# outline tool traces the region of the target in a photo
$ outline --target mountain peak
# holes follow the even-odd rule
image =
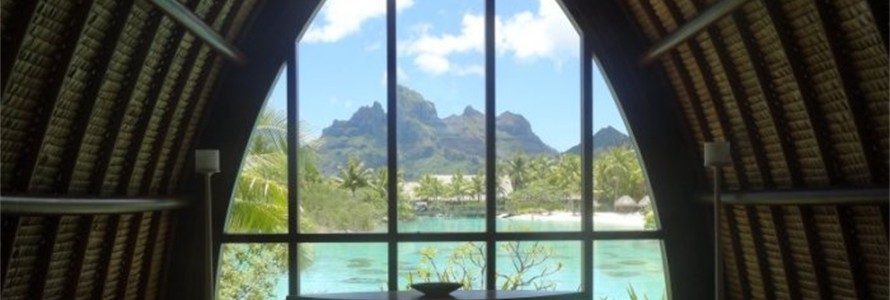
[[[611,126],[607,126],[599,129],[593,136],[593,153],[596,154],[607,149],[616,147],[629,145],[631,144],[630,139],[628,136]],[[580,145],[577,145],[564,152],[566,153],[580,154]]]
[[[608,126],[604,127],[597,131],[597,133],[601,132],[618,133],[623,135],[623,134],[612,126],[610,125],[606,125]]]
[[[483,114],[472,107],[473,106],[468,105],[464,110],[462,115],[466,117],[470,117],[483,116]]]
[[[522,132],[526,131],[531,132],[531,126],[528,121],[524,116],[509,111],[505,111],[497,117],[498,127],[507,127],[512,128],[514,130],[506,129],[505,130],[517,132]]]
[[[412,178],[424,174],[451,172],[457,169],[476,170],[482,167],[486,155],[485,142],[486,135],[484,113],[466,105],[462,113],[442,118],[438,117],[434,103],[416,91],[399,85],[397,91],[397,143],[400,158],[404,159],[400,164],[406,171],[406,176]],[[338,121],[322,131],[320,154],[323,158],[319,159],[321,170],[327,174],[335,173],[338,166],[346,164],[346,157],[357,157],[363,160],[369,168],[385,167],[387,139],[385,107],[379,103],[361,107],[348,121]],[[500,144],[497,155],[506,157],[519,152],[529,155],[553,155],[557,152],[547,145],[533,132],[527,119],[521,115],[505,111],[497,119],[496,135]]]

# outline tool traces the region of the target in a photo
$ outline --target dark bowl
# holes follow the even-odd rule
[[[452,292],[462,287],[462,284],[458,283],[448,282],[436,282],[434,283],[419,283],[411,285],[411,289],[412,288],[422,293],[426,296],[436,297],[449,295]]]

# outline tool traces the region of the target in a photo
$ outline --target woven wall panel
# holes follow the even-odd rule
[[[677,93],[681,108],[689,125],[691,131],[696,140],[704,140],[703,134],[700,129],[699,120],[696,118],[691,105],[689,92],[683,87],[677,67],[671,60],[663,59],[661,62],[669,80]],[[648,18],[644,10],[643,5],[651,5],[651,3],[639,3],[645,0],[627,0],[628,6],[639,22],[641,29],[651,41],[656,41],[662,37],[654,22],[655,21]]]
[[[148,54],[136,78],[136,83],[127,107],[117,140],[111,154],[111,159],[108,166],[103,184],[103,190],[109,192],[115,191],[121,183],[119,181],[125,171],[132,170],[133,165],[141,162],[128,160],[130,146],[137,138],[152,134],[148,132],[133,132],[142,118],[150,118],[152,111],[146,111],[146,104],[156,99],[148,99],[149,91],[160,88],[156,80],[163,75],[157,73],[162,64],[169,63],[164,56],[164,50],[168,47],[172,47],[170,40],[176,25],[173,21],[165,17],[154,36],[153,41],[149,47]]]
[[[133,222],[134,215],[121,215],[118,222],[117,228],[111,241],[109,241],[111,247],[110,252],[106,259],[107,269],[101,274],[103,289],[99,291],[101,297],[108,298],[117,297],[120,288],[124,279],[121,278],[123,264],[126,259],[130,259],[126,255],[126,247],[130,237],[129,235],[130,227]]]
[[[824,254],[819,263],[823,264],[827,266],[832,296],[838,299],[857,299],[854,287],[851,270],[851,266],[845,246],[839,218],[836,207],[830,206],[818,206],[813,208],[813,217],[820,245]]]
[[[80,151],[76,155],[76,161],[69,189],[72,193],[88,193],[91,185],[96,184],[94,175],[104,171],[99,164],[100,158],[110,155],[109,149],[103,149],[103,144],[108,143],[117,128],[112,128],[111,120],[114,115],[124,113],[119,107],[126,107],[126,102],[120,101],[126,82],[135,79],[129,67],[133,62],[137,48],[142,47],[151,40],[152,34],[148,21],[150,12],[154,10],[151,5],[144,1],[136,1],[128,15],[122,31],[119,43],[115,46],[98,92],[96,103],[90,115]]]
[[[737,72],[741,80],[740,85],[744,90],[751,114],[756,126],[756,134],[759,138],[768,161],[769,170],[774,185],[779,188],[786,188],[791,186],[791,175],[782,148],[779,134],[776,125],[771,116],[764,90],[769,83],[760,82],[755,73],[753,63],[749,58],[746,48],[735,23],[726,18],[716,24],[720,32],[720,37],[727,46],[727,51],[734,67],[728,71]],[[748,131],[755,132],[754,128]]]
[[[56,55],[62,51],[66,31],[70,29],[72,1],[38,1],[15,62],[5,62],[12,65],[8,81],[3,92],[2,105],[0,134],[2,158],[0,169],[3,188],[12,188],[12,180],[25,175],[24,170],[19,168],[24,155],[36,151],[31,145],[34,139],[40,138],[36,132],[39,114],[52,109],[51,104],[41,100],[45,98],[50,83],[40,79],[48,78],[51,73],[57,72],[61,62],[56,61]]]
[[[149,259],[145,257],[148,240],[150,226],[155,213],[145,213],[138,217],[142,220],[141,221],[137,230],[137,234],[134,247],[130,256],[129,266],[129,270],[126,271],[127,275],[123,293],[127,299],[132,299],[138,296],[140,286],[139,285],[144,274],[142,268],[145,259]]]
[[[29,289],[36,274],[35,265],[40,258],[39,255],[42,249],[47,246],[47,238],[53,235],[47,231],[47,223],[50,222],[49,218],[37,217],[23,217],[19,219],[18,229],[12,241],[12,248],[7,268],[1,297],[4,299],[27,299],[29,296]]]
[[[74,295],[74,299],[90,299],[92,296],[97,283],[104,279],[101,274],[97,269],[102,259],[102,251],[106,244],[111,243],[111,241],[106,240],[107,231],[110,226],[111,219],[106,215],[95,216],[92,222],[92,226],[84,253],[81,270],[77,277],[76,288]]]
[[[887,117],[890,112],[890,95],[888,91],[888,55],[886,46],[880,36],[877,26],[887,26],[887,24],[876,24],[868,3],[863,0],[831,0],[832,7],[842,19],[840,24],[834,24],[833,28],[842,32],[845,39],[844,44],[848,45],[845,49],[853,59],[850,63],[855,66],[858,86],[864,91],[863,99],[853,99],[868,102],[866,111],[855,112],[869,117],[869,123],[875,132],[875,136],[866,138],[879,144],[882,155],[881,163],[888,164],[886,157],[890,157],[888,141],[890,137],[890,122]]]
[[[190,153],[193,147],[193,142],[198,126],[198,120],[192,119],[185,128],[184,135],[184,142],[180,145],[178,161],[172,175],[172,182],[178,182],[183,172],[183,162],[187,160],[186,156]],[[207,100],[210,96],[210,89],[204,89],[196,100],[195,114],[202,114],[207,104]],[[218,57],[214,57],[212,64],[209,79],[216,80],[219,72],[221,59]],[[176,187],[170,184],[167,189],[173,189]]]
[[[697,41],[701,46],[703,50],[705,59],[714,73],[713,79],[718,87],[719,99],[720,104],[724,106],[728,124],[725,125],[730,134],[735,139],[731,139],[733,149],[738,153],[741,160],[738,164],[733,166],[737,172],[743,172],[748,184],[747,188],[763,188],[763,181],[760,172],[765,170],[759,170],[754,153],[753,145],[751,143],[751,135],[754,134],[755,128],[752,128],[750,132],[743,119],[739,104],[734,97],[732,89],[724,67],[718,55],[710,35],[703,34],[698,36]],[[689,3],[689,1],[679,1],[679,3]]]
[[[150,245],[153,249],[151,253],[149,269],[144,271],[148,273],[145,290],[145,299],[157,299],[159,294],[160,282],[163,263],[164,263],[165,252],[168,246],[168,242],[170,238],[168,234],[170,227],[172,226],[170,220],[172,212],[165,211],[160,213],[157,217],[160,218],[156,237],[154,241],[149,241]]]
[[[138,151],[134,157],[130,180],[127,184],[128,194],[137,194],[141,191],[150,192],[148,184],[142,179],[148,173],[154,170],[148,170],[155,167],[154,160],[160,150],[154,148],[158,139],[163,139],[167,132],[166,127],[170,125],[167,117],[177,104],[181,91],[173,91],[180,81],[184,81],[191,70],[186,69],[186,56],[196,44],[194,36],[185,33],[180,29],[170,37],[178,46],[174,48],[165,48],[163,59],[167,68],[165,74],[158,74],[158,79],[155,83],[154,105],[150,107],[151,111],[142,122],[146,122],[144,133],[141,137],[139,145],[134,145]],[[195,14],[202,19],[206,19],[208,11],[218,4],[207,2],[200,2],[195,9]]]
[[[746,288],[750,289],[752,299],[766,299],[767,292],[764,280],[768,280],[761,275],[762,273],[756,248],[760,246],[756,244],[754,238],[751,227],[752,225],[749,218],[747,210],[744,206],[734,206],[732,209],[737,227],[735,229],[737,233],[738,245],[741,249],[743,264],[746,270],[748,286]]]
[[[818,187],[828,185],[828,179],[825,168],[822,162],[817,140],[804,105],[800,88],[796,83],[788,59],[779,39],[779,34],[775,29],[765,7],[758,1],[751,1],[739,8],[745,15],[751,25],[750,29],[755,37],[758,47],[763,51],[765,61],[761,62],[769,67],[771,80],[781,106],[783,119],[788,123],[790,132],[787,132],[793,142],[802,179],[808,186]]]
[[[823,21],[820,17],[815,4],[812,0],[780,1],[792,28],[794,39],[803,59],[812,89],[817,96],[813,99],[818,104],[819,112],[826,121],[827,136],[836,154],[831,162],[837,165],[842,172],[842,176],[852,183],[865,184],[870,180],[867,163],[860,141],[854,121],[852,112],[847,104],[847,99],[834,57],[827,42],[828,38],[822,26]]]
[[[859,260],[858,263],[862,264],[866,272],[866,279],[868,283],[868,297],[875,299],[886,299],[890,298],[890,288],[888,288],[888,282],[890,282],[890,261],[888,257],[889,250],[887,241],[888,233],[881,216],[881,210],[887,209],[877,206],[855,206],[848,209],[854,221],[855,238],[858,240],[861,255],[857,256]]]
[[[194,133],[186,138],[186,130],[194,131],[214,89],[223,61],[201,41],[183,30],[146,0],[126,1],[97,0],[73,1],[49,0],[39,1],[2,1],[0,24],[2,28],[4,58],[13,57],[4,62],[4,81],[2,100],[2,143],[0,147],[0,190],[5,193],[30,193],[89,196],[108,195],[168,195],[176,192],[181,183],[171,173],[183,170],[185,152],[190,150]],[[131,216],[31,217],[3,216],[3,299],[32,299],[158,298],[172,218],[169,212]],[[193,0],[185,4],[199,16],[206,16],[212,11],[220,12],[207,22],[231,39],[245,25],[257,1]],[[191,49],[198,50],[195,62],[185,67]],[[181,89],[173,87],[186,80]]]
[[[60,218],[58,227],[50,256],[41,258],[41,260],[48,260],[48,266],[43,284],[42,299],[62,299],[67,277],[66,273],[71,262],[75,257],[75,241],[77,233],[81,228],[79,228],[81,217],[73,216],[64,216]]]
[[[183,162],[187,160],[185,155],[192,149],[193,141],[198,125],[198,119],[192,118],[186,123],[182,134],[183,138],[179,146],[177,158],[171,173],[172,182],[165,187],[168,190],[175,189],[178,182],[183,172]],[[235,40],[247,19],[249,14],[257,4],[256,0],[240,2],[241,9],[233,10],[226,13],[230,19],[225,22],[219,22],[212,25],[220,27],[228,40]],[[206,67],[210,71],[202,78],[207,78],[206,82],[216,82],[221,66],[221,60],[218,56],[212,55],[206,62]],[[207,99],[211,96],[211,89],[207,86],[203,86],[197,97],[192,100],[196,102],[193,115],[202,115],[205,108]]]
[[[782,299],[882,299],[888,298],[888,253],[887,228],[882,215],[887,206],[761,206],[727,205],[726,208],[732,218],[721,227],[724,270],[728,283],[726,291],[730,299],[749,298]],[[741,278],[741,288],[734,287]],[[786,238],[780,239],[780,230]],[[742,257],[740,262],[737,256],[740,252]],[[743,269],[735,268],[738,263]],[[763,278],[769,282],[760,282]]]
[[[89,80],[98,80],[94,77],[102,70],[96,70],[97,59],[100,51],[115,45],[105,45],[101,43],[111,26],[112,10],[116,5],[123,5],[116,1],[105,0],[94,2],[90,10],[71,59],[65,71],[65,76],[55,99],[49,99],[57,102],[52,110],[40,150],[41,156],[35,168],[29,191],[36,192],[52,192],[56,186],[56,182],[60,177],[60,168],[69,140],[74,139],[72,126],[77,118],[83,97],[84,90]]]
[[[710,92],[706,85],[704,76],[701,71],[701,67],[692,54],[690,47],[684,45],[679,47],[677,51],[681,61],[685,66],[693,85],[697,104],[693,103],[693,105],[699,105],[704,116],[707,129],[712,141],[728,141],[728,137],[724,135],[723,126],[718,118]],[[733,189],[739,189],[740,185],[734,165],[723,167],[724,181],[728,188]],[[710,172],[705,172],[709,176]]]
[[[721,121],[714,103],[714,97],[712,93],[719,93],[711,88],[703,75],[701,66],[707,62],[702,62],[695,56],[704,54],[693,54],[692,45],[682,44],[675,49],[676,58],[673,62],[680,65],[677,70],[682,74],[678,80],[686,91],[686,96],[691,96],[690,106],[696,119],[701,119],[700,123],[703,141],[725,141],[730,139],[725,133],[725,123]],[[655,16],[666,31],[671,32],[676,30],[679,22],[684,22],[674,18],[672,10],[665,1],[651,1],[652,9]],[[723,166],[724,181],[729,189],[738,189],[740,185],[735,165]],[[711,173],[707,172],[705,174],[709,181],[713,180]]]
[[[738,276],[743,271],[738,268],[740,258],[735,255],[735,250],[733,244],[737,239],[730,234],[732,228],[730,227],[727,212],[731,207],[726,206],[721,213],[724,217],[721,220],[721,230],[720,241],[722,254],[722,262],[725,274],[730,275],[724,277],[724,280],[728,298],[735,300],[742,300],[744,295],[743,291],[744,287],[741,281],[742,276]]]
[[[787,232],[789,249],[792,259],[793,268],[795,272],[794,275],[800,288],[799,292],[801,296],[807,299],[820,299],[819,284],[816,274],[813,255],[810,251],[807,235],[799,208],[794,206],[782,206],[781,208],[784,221],[784,230]]]
[[[206,46],[199,45],[199,49],[192,69],[186,78],[181,94],[176,96],[182,98],[173,109],[174,111],[168,131],[159,149],[153,151],[160,151],[156,165],[153,174],[146,174],[146,176],[151,176],[151,182],[149,186],[149,193],[154,194],[164,191],[161,187],[161,183],[166,175],[170,164],[175,163],[175,158],[172,154],[177,153],[177,139],[184,134],[185,124],[188,119],[192,118],[190,108],[194,106],[193,101],[195,97],[197,82],[202,78],[200,75],[205,72],[207,58],[212,55],[211,50]]]
[[[155,111],[159,112],[149,125],[149,130],[160,132],[161,136],[150,139],[146,136],[139,154],[142,158],[138,162],[148,162],[152,160],[153,165],[145,166],[137,163],[137,169],[148,168],[143,172],[135,173],[130,183],[131,192],[136,186],[151,194],[156,194],[161,180],[165,174],[167,158],[173,150],[173,144],[181,125],[181,119],[192,100],[192,94],[195,84],[202,79],[194,75],[203,71],[204,63],[197,63],[203,58],[199,55],[190,55],[194,53],[203,53],[206,58],[208,48],[195,40],[193,35],[186,33],[182,39],[173,59],[162,89],[159,95],[164,101],[160,101]],[[196,9],[196,14],[204,19],[215,16],[207,16],[212,11],[216,14],[213,23],[226,18],[227,8],[231,8],[233,2],[219,3],[209,3],[201,2]],[[216,31],[220,29],[213,27]]]
[[[142,186],[142,177],[146,172],[146,168],[151,156],[158,149],[152,149],[161,126],[161,120],[166,110],[171,109],[170,105],[172,88],[176,81],[181,80],[178,76],[182,73],[183,61],[185,54],[194,44],[192,38],[187,39],[183,38],[176,49],[176,53],[170,62],[168,73],[159,88],[160,88],[156,105],[151,112],[147,112],[144,118],[148,118],[148,123],[145,131],[142,137],[142,144],[138,146],[140,150],[136,156],[132,172],[132,176],[128,185],[128,194],[138,194]],[[161,73],[155,76],[161,76]]]
[[[787,241],[779,240],[779,236],[772,214],[771,206],[756,206],[756,217],[757,223],[753,226],[759,226],[761,235],[763,254],[766,260],[770,276],[767,280],[772,281],[773,290],[768,292],[772,293],[776,299],[792,299],[791,286],[792,282],[789,282],[787,272],[792,272],[792,270],[786,271],[781,246]]]

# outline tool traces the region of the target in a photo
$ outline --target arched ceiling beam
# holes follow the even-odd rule
[[[688,22],[681,26],[675,31],[653,46],[644,54],[640,61],[641,64],[648,64],[656,60],[666,53],[674,49],[680,44],[693,37],[706,28],[726,15],[732,12],[743,4],[749,0],[723,0],[703,11],[697,16]]]
[[[218,33],[187,8],[175,0],[152,0],[151,2],[163,11],[167,15],[182,25],[189,31],[229,59],[240,64],[244,63],[245,58],[242,52],[233,45],[227,41]]]

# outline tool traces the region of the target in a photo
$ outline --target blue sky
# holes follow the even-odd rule
[[[496,3],[496,109],[498,114],[508,111],[526,116],[535,132],[545,142],[561,152],[579,143],[580,85],[579,37],[555,0],[501,0]],[[327,0],[300,41],[298,49],[300,119],[312,135],[317,135],[335,120],[346,120],[360,107],[386,101],[386,65],[385,0]],[[435,104],[440,117],[462,113],[467,105],[484,112],[484,0],[397,0],[397,83],[418,91]],[[623,132],[627,130],[598,67],[594,67],[594,129],[612,126]],[[269,105],[282,110],[285,106],[286,88],[284,80],[278,80],[271,91]]]

